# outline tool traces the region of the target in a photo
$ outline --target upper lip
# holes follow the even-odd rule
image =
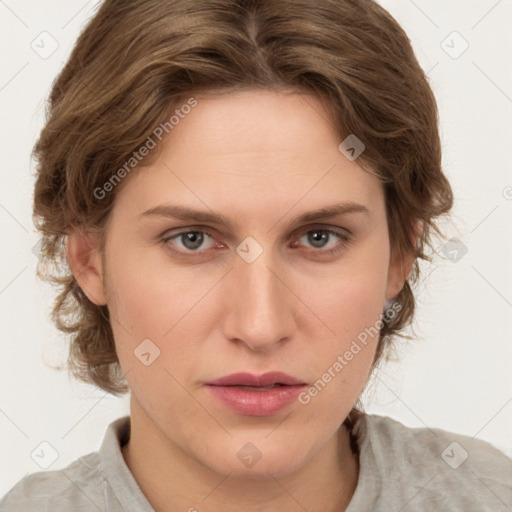
[[[306,384],[304,382],[283,372],[275,371],[271,371],[260,375],[243,372],[235,373],[207,382],[208,385],[220,386],[237,385],[258,386],[265,387],[273,384],[294,385]]]

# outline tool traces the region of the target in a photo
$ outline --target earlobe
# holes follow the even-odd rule
[[[395,300],[400,293],[406,282],[414,264],[415,256],[412,252],[405,255],[401,254],[396,256],[390,265],[388,273],[388,283],[386,295],[386,300]]]
[[[103,268],[101,254],[98,244],[98,237],[91,234],[87,234],[82,231],[76,231],[66,236],[65,244],[67,261],[70,269],[83,292],[88,297],[90,301],[97,305],[106,305],[107,303],[103,280]]]
[[[388,272],[388,281],[386,295],[386,300],[394,300],[400,293],[412,270],[417,255],[413,252],[404,253],[399,251],[392,251],[392,255]],[[422,225],[420,220],[415,224],[414,231],[411,236],[411,240],[413,247],[417,247],[417,242],[422,232]]]

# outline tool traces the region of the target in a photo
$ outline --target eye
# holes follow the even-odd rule
[[[298,240],[304,245],[309,245],[314,249],[313,252],[321,253],[333,253],[342,250],[347,243],[351,240],[348,233],[325,228],[317,228],[306,231]]]
[[[189,230],[174,234],[170,236],[164,236],[161,242],[168,246],[171,251],[178,253],[194,252],[199,253],[211,248],[215,244],[215,240],[210,234],[205,231],[197,230]],[[182,250],[177,250],[172,247],[172,245],[177,245]],[[205,246],[205,241],[209,239],[211,242]]]
[[[178,255],[185,255],[204,256],[209,249],[215,248],[224,248],[225,246],[216,240],[214,236],[207,231],[196,229],[190,229],[183,231],[168,235],[164,234],[161,239],[161,243],[170,251]],[[313,254],[320,255],[335,253],[342,250],[352,240],[348,232],[335,230],[321,227],[305,231],[291,246],[293,248],[309,245]]]

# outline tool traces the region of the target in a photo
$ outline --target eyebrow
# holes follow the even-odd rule
[[[221,214],[217,213],[198,210],[183,206],[162,204],[151,208],[138,215],[139,218],[144,218],[156,216],[161,217],[170,218],[201,223],[208,223],[220,225],[233,231],[233,224],[228,218]],[[313,211],[304,213],[291,219],[292,224],[301,224],[334,217],[340,215],[359,213],[369,216],[371,211],[364,205],[352,202],[345,202],[329,205]]]

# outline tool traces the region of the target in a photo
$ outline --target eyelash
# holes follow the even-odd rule
[[[324,227],[317,227],[302,231],[296,239],[298,240],[309,233],[320,232],[326,233],[330,236],[334,235],[340,239],[340,243],[333,248],[324,250],[311,248],[311,252],[321,255],[328,255],[340,252],[342,250],[352,241],[351,235],[347,232],[338,231]],[[189,228],[187,229],[173,234],[169,236],[164,234],[161,239],[161,243],[172,253],[182,256],[187,256],[200,257],[205,255],[205,253],[209,249],[196,251],[188,250],[177,250],[171,247],[169,242],[182,236],[191,233],[198,233],[205,234],[213,240],[217,239],[212,233],[207,230],[201,229]]]

